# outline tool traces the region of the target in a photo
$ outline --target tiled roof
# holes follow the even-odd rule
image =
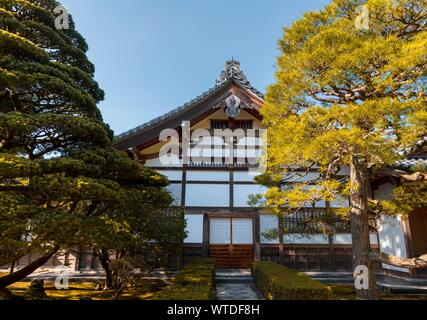
[[[230,81],[233,80],[243,87],[247,89],[260,98],[263,99],[264,95],[258,90],[251,85],[243,71],[240,70],[240,62],[233,59],[226,62],[225,69],[217,80],[216,85],[194,99],[175,109],[163,115],[115,137],[116,142],[118,142],[136,134],[143,132],[152,128],[164,121],[174,117],[186,111],[196,103],[204,99]]]
[[[264,97],[263,93],[253,87],[249,81],[244,73],[240,68],[240,62],[233,59],[226,62],[225,69],[217,80],[216,82],[216,86],[220,86],[231,79],[233,79],[245,88],[252,92],[259,97],[262,98]]]
[[[398,168],[407,169],[413,169],[423,167],[427,168],[427,156],[412,156],[398,162],[397,165]]]

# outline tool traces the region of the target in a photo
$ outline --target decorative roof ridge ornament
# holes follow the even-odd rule
[[[220,77],[216,80],[216,85],[219,86],[223,84],[229,80],[233,78],[235,78],[244,83],[249,83],[246,76],[242,70],[241,72],[240,64],[241,63],[233,58],[230,60],[226,61],[225,65],[225,69],[221,72]]]
[[[225,101],[225,112],[228,117],[233,118],[237,118],[240,114],[242,106],[244,109],[245,105],[242,103],[241,99],[234,95],[229,96]]]

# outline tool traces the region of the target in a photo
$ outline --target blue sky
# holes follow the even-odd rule
[[[329,0],[122,0],[62,0],[73,16],[78,30],[86,39],[90,48],[88,55],[96,67],[96,78],[100,85],[106,92],[106,99],[99,105],[105,120],[117,134],[128,130],[187,102],[213,86],[224,66],[225,61],[233,57],[241,62],[241,66],[253,85],[263,92],[274,80],[274,67],[278,54],[277,43],[281,36],[283,27],[289,25],[306,11],[321,9]]]

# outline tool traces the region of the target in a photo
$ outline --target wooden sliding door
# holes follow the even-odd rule
[[[254,248],[253,244],[254,240],[253,223],[253,219],[245,218],[211,218],[210,221],[210,248],[209,246],[210,257],[215,258],[217,262],[217,267],[227,269],[244,269],[249,268],[254,259]]]

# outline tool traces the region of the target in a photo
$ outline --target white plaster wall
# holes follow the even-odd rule
[[[406,243],[401,218],[382,215],[379,222],[380,227],[379,230],[380,248],[382,252],[404,258],[408,258],[406,247]],[[374,197],[378,200],[390,200],[392,197],[394,187],[390,184],[384,184],[374,191]],[[409,270],[405,268],[401,268],[383,264],[383,267],[387,269],[403,272],[409,272]]]
[[[210,184],[186,184],[186,195],[185,204],[186,206],[207,207],[229,207],[229,184],[220,185]]]
[[[258,170],[253,170],[255,171],[238,171],[234,172],[234,181],[237,182],[250,182],[254,181],[255,177],[261,174]]]
[[[182,184],[176,184],[173,183],[168,186],[167,185],[167,190],[171,193],[175,200],[174,203],[176,205],[181,205],[181,198]]]
[[[157,172],[167,177],[169,181],[182,181],[182,171],[164,170],[158,170]]]
[[[187,181],[224,181],[228,182],[230,179],[230,173],[226,171],[188,171],[187,174]]]
[[[381,252],[403,258],[408,258],[407,253],[404,233],[401,220],[399,217],[395,217],[387,216],[383,215],[378,223],[380,223],[379,234]],[[384,264],[383,267],[389,269],[404,272],[409,272],[409,270],[404,268],[400,268]]]
[[[231,242],[230,225],[231,221],[227,218],[223,219],[219,219],[214,218],[216,219],[210,219],[210,244],[230,244]]]
[[[185,215],[185,218],[187,223],[185,231],[187,232],[187,236],[185,240],[184,239],[184,243],[190,243],[199,244],[203,243],[203,215],[200,215],[192,214],[190,215]]]
[[[278,226],[278,218],[277,216],[269,215],[261,215],[260,218],[260,227],[261,243],[264,244],[279,244],[279,239],[267,239],[264,235],[264,233],[268,232],[273,229],[277,230]]]
[[[315,234],[308,236],[304,236],[297,234],[289,234],[284,236],[284,243],[287,244],[328,244],[329,240],[327,235],[319,234]]]
[[[334,244],[352,244],[352,238],[351,234],[337,234],[333,236],[333,240]],[[371,233],[370,236],[370,243],[373,244],[378,244],[378,240],[377,235],[376,233]]]
[[[267,188],[263,186],[259,185],[234,185],[234,206],[237,207],[250,207],[248,203],[249,197],[250,195],[263,194],[266,192]]]
[[[252,219],[237,219],[233,218],[232,223],[232,238],[233,244],[240,244],[244,245],[245,244],[250,245],[248,244],[253,244],[253,223]]]

